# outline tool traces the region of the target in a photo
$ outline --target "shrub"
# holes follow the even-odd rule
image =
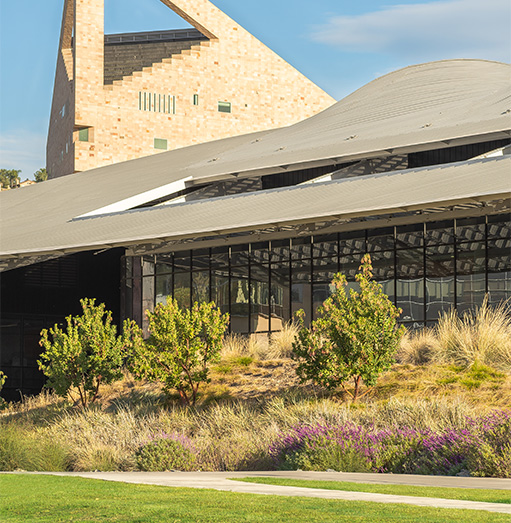
[[[471,423],[479,434],[477,444],[473,445],[468,449],[467,456],[467,468],[473,476],[511,478],[511,411],[496,411],[487,416],[477,420],[471,420]]]
[[[7,377],[1,370],[0,373],[0,393],[7,378]],[[1,396],[0,399],[0,409],[4,407],[5,407],[6,403],[5,401]]]
[[[291,456],[285,465],[291,465],[290,469],[296,469],[310,471],[319,471],[334,470],[338,472],[369,472],[370,468],[366,458],[361,452],[351,446],[349,442],[341,445],[338,441],[326,440],[321,445],[306,443],[303,449]]]
[[[167,471],[172,470],[189,471],[194,469],[196,458],[193,452],[193,448],[188,439],[182,436],[161,434],[155,439],[144,444],[140,448],[136,453],[136,461],[139,469],[145,471]]]
[[[511,411],[496,411],[486,417],[465,419],[466,428],[452,427],[436,431],[426,428],[391,427],[382,430],[371,424],[365,426],[349,422],[339,426],[321,423],[296,426],[281,434],[269,448],[275,468],[285,469],[354,471],[365,471],[410,474],[454,475],[466,469],[473,476],[511,477]]]
[[[169,298],[166,304],[158,304],[153,313],[147,312],[151,337],[143,344],[140,335],[138,340],[134,339],[129,352],[127,362],[129,368],[139,380],[146,377],[149,381],[161,381],[167,394],[173,389],[177,390],[184,405],[195,404],[199,387],[201,383],[210,381],[208,377],[208,364],[218,361],[222,338],[228,322],[228,315],[222,315],[219,309],[212,303],[194,303],[190,309],[180,309],[176,300]]]
[[[276,468],[283,469],[296,469],[320,471],[330,469],[347,472],[368,472],[371,467],[371,456],[373,452],[372,441],[360,426],[348,423],[343,426],[333,426],[325,424],[307,425],[300,425],[292,428],[290,433],[284,435],[274,444],[270,448],[269,453],[273,458]]]
[[[105,304],[95,305],[95,300],[86,298],[80,301],[83,311],[83,315],[74,317],[70,316],[66,317],[67,327],[65,332],[56,325],[49,330],[42,330],[40,344],[45,349],[38,361],[40,369],[48,378],[47,387],[53,388],[58,395],[72,397],[72,391],[77,391],[81,405],[85,407],[97,399],[100,385],[110,383],[121,378],[122,352],[124,340],[121,336],[116,336],[116,326],[112,324],[112,313],[105,310]]]
[[[381,285],[372,280],[372,269],[370,255],[365,255],[361,262],[361,272],[355,277],[360,287],[360,292],[351,289],[348,295],[346,291],[347,281],[345,276],[339,273],[334,278],[333,283],[335,290],[319,309],[320,318],[312,322],[310,330],[302,327],[292,347],[299,361],[297,372],[302,381],[311,380],[331,390],[341,386],[355,401],[359,394],[361,382],[370,387],[374,386],[378,377],[383,371],[388,370],[394,361],[394,356],[405,328],[397,326],[397,318],[400,313],[383,292]],[[352,379],[354,383],[353,393],[346,388],[345,382]],[[303,310],[301,316],[303,320]]]

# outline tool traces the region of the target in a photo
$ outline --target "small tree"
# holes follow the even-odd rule
[[[80,301],[84,315],[66,318],[67,327],[65,332],[56,325],[48,330],[42,330],[40,344],[45,349],[38,361],[39,367],[48,378],[46,387],[54,389],[57,394],[63,396],[67,395],[74,401],[73,392],[77,391],[81,405],[85,407],[97,399],[100,385],[110,383],[122,377],[121,367],[123,362],[122,357],[125,340],[116,334],[116,326],[112,324],[112,313],[105,310],[105,304],[95,305],[95,300],[86,298]]]
[[[370,256],[366,254],[361,260],[360,273],[355,276],[360,288],[359,293],[354,290],[346,291],[347,281],[345,276],[339,273],[334,278],[335,291],[318,310],[320,318],[312,323],[310,329],[301,328],[293,345],[294,352],[299,361],[297,372],[303,382],[309,379],[331,390],[341,387],[356,401],[359,396],[361,381],[368,387],[373,387],[381,373],[389,369],[394,361],[394,356],[405,328],[397,326],[397,319],[401,311],[393,305],[378,283],[372,280],[372,269]],[[346,382],[352,379],[354,384],[353,393],[347,389]],[[303,311],[301,311],[301,320],[303,325]]]
[[[143,343],[133,337],[127,360],[128,367],[136,378],[162,382],[167,393],[176,388],[184,405],[195,404],[200,383],[208,382],[208,365],[218,360],[223,336],[229,320],[228,314],[223,315],[214,303],[194,303],[190,309],[180,309],[176,300],[168,298],[167,304],[158,304],[153,313],[146,312],[149,322],[150,339]]]
[[[42,168],[37,171],[34,174],[35,181],[38,183],[45,181],[48,179],[48,176],[46,168]]]
[[[5,169],[0,169],[0,183],[3,188],[13,188],[17,187],[17,186],[20,181],[20,176],[21,170],[9,169],[11,170]]]

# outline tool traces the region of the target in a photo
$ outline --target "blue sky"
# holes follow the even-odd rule
[[[399,68],[416,63],[452,58],[477,58],[511,62],[511,3],[507,0],[363,0],[212,0],[217,6],[338,100],[377,77]],[[22,168],[22,178],[33,177],[34,172],[45,165],[45,148],[60,28],[63,0],[0,0],[0,168]],[[105,31],[109,33],[180,28],[188,25],[158,0],[105,0]]]

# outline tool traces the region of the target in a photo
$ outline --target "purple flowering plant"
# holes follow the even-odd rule
[[[359,425],[352,423],[341,425],[320,424],[295,426],[278,438],[268,450],[276,468],[283,469],[326,470],[327,468],[340,471],[361,471],[445,475],[454,475],[466,469],[471,475],[506,477],[511,477],[511,411],[495,411],[488,415],[475,419],[467,418],[464,428],[453,427],[438,431],[393,426],[382,430],[372,425]]]

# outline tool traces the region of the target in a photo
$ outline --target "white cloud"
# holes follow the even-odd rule
[[[417,4],[385,6],[382,10],[354,16],[334,16],[325,24],[316,28],[311,37],[316,41],[332,45],[349,52],[384,53],[398,59],[404,59],[416,62],[450,58],[480,58],[507,62],[511,60],[511,3],[507,0],[447,0],[435,2]]]
[[[33,133],[28,131],[21,130],[17,131],[5,132],[0,135],[0,168],[22,170],[20,175],[23,180],[27,178],[33,178],[33,174],[39,169],[45,166],[46,162],[46,135]]]

